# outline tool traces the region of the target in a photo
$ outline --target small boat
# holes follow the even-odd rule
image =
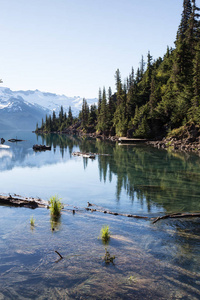
[[[41,145],[36,144],[34,145],[33,146],[33,150],[38,151],[40,151],[51,150],[51,146]]]

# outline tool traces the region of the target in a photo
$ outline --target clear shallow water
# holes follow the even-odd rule
[[[168,152],[142,146],[121,146],[96,140],[87,140],[55,135],[49,135],[43,138],[31,133],[6,133],[1,134],[6,139],[15,137],[25,139],[20,143],[5,143],[10,149],[0,149],[0,194],[14,193],[24,196],[40,197],[47,200],[50,196],[57,194],[61,197],[66,209],[75,206],[80,208],[75,215],[68,211],[63,211],[59,224],[54,224],[56,230],[51,232],[51,222],[48,209],[31,210],[23,208],[0,207],[0,259],[0,299],[86,299],[198,299],[200,295],[200,254],[200,226],[199,219],[172,220],[162,220],[153,225],[151,220],[141,220],[103,214],[95,212],[91,213],[84,210],[87,205],[87,201],[116,212],[135,214],[152,217],[171,212],[187,212],[200,211],[200,184],[200,159],[196,156]],[[105,246],[98,237],[103,224],[108,224],[113,235],[107,248],[111,254],[116,256],[115,265],[105,265],[102,258],[105,252]],[[71,156],[73,151],[89,151],[109,156],[99,155],[94,160]],[[34,143],[52,144],[52,151],[34,153],[32,149]],[[30,216],[34,216],[36,225],[33,231],[30,227]],[[55,251],[59,251],[65,258],[57,262],[59,258]]]

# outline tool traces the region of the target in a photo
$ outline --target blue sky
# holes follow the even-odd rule
[[[0,78],[4,79],[2,85],[15,90],[33,90],[38,89],[42,91],[64,94],[68,96],[79,96],[87,98],[98,97],[99,87],[111,87],[115,91],[115,81],[114,77],[116,69],[119,67],[123,81],[129,74],[132,66],[137,70],[142,54],[145,59],[149,50],[154,59],[164,55],[167,45],[173,47],[182,12],[182,0],[101,0],[0,0]]]

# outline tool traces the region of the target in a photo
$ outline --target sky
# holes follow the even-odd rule
[[[99,88],[105,87],[107,91],[109,86],[115,91],[115,73],[118,68],[121,73],[122,82],[130,74],[132,66],[136,72],[143,54],[145,62],[149,50],[154,60],[164,55],[168,46],[173,47],[181,17],[183,1],[177,0],[67,0],[0,0],[0,77],[4,82],[0,85],[15,90],[38,90],[70,96],[78,96],[88,98],[98,97]]]

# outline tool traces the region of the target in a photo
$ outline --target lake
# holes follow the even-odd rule
[[[49,210],[43,208],[31,209],[0,206],[0,299],[200,299],[200,225],[199,218],[172,219],[164,219],[152,224],[155,218],[166,214],[180,212],[200,212],[200,159],[197,155],[156,149],[143,145],[122,145],[100,140],[52,134],[41,136],[28,132],[7,132],[0,132],[0,134],[6,140],[5,145],[10,147],[0,148],[0,195],[16,194],[25,197],[38,197],[47,201],[56,194],[65,206],[60,219],[56,222],[51,219]],[[124,214],[132,214],[147,218],[141,219],[86,210],[87,202],[94,204],[93,208]],[[109,225],[112,237],[107,245],[101,242],[100,232],[103,225]],[[51,145],[51,151],[34,152],[32,148],[33,144],[42,144]],[[94,159],[71,155],[75,151],[98,153]],[[106,250],[115,258],[113,263],[105,263],[104,258]],[[22,142],[13,143],[6,141],[11,138],[20,138]],[[32,216],[35,220],[35,226],[31,229],[30,222]],[[64,258],[59,257],[55,251],[59,252]]]

